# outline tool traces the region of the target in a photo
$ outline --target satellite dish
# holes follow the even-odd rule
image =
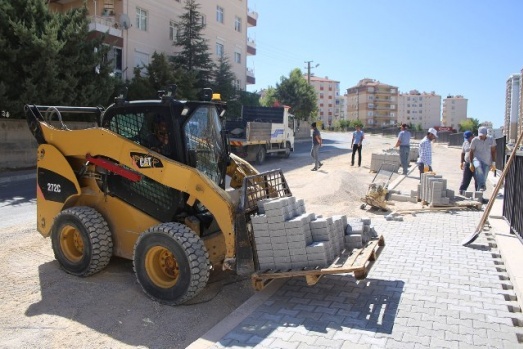
[[[119,22],[122,28],[123,27],[126,31],[131,25],[131,24],[129,16],[126,14],[124,13],[120,15],[120,17]]]

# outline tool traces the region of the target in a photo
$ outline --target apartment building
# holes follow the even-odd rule
[[[90,29],[94,36],[108,33],[106,43],[114,46],[110,56],[114,61],[114,71],[124,79],[132,79],[134,67],[142,67],[150,63],[154,52],[163,53],[167,55],[174,55],[177,49],[173,44],[176,38],[176,25],[180,15],[184,13],[185,0],[86,0],[90,18]],[[228,57],[232,70],[236,77],[235,85],[240,89],[245,90],[246,85],[255,83],[255,78],[253,70],[248,68],[247,57],[256,55],[256,43],[248,37],[247,29],[256,26],[258,13],[248,11],[248,1],[237,0],[203,1],[198,1],[200,6],[199,11],[202,15],[202,21],[205,26],[203,34],[206,39],[214,61],[218,62],[220,57],[224,55]],[[49,0],[49,6],[52,11],[62,12],[83,6],[83,0]]]
[[[515,142],[520,132],[518,129],[518,124],[521,128],[521,115],[522,111],[521,102],[521,74],[511,74],[507,80],[506,85],[505,107],[504,126],[504,134],[507,138],[507,142]]]
[[[360,120],[365,126],[384,127],[397,124],[398,94],[398,87],[382,83],[376,80],[367,78],[359,81],[357,85],[347,89],[347,116],[349,120]]]
[[[460,95],[453,96],[449,95],[443,100],[442,121],[442,126],[450,127],[454,129],[459,130],[459,123],[467,118],[467,107],[468,99],[467,99]]]
[[[313,85],[318,97],[317,103],[318,111],[318,119],[325,125],[330,127],[335,120],[340,120],[340,106],[339,93],[340,89],[339,85],[339,81],[332,80],[327,77],[324,78],[313,76],[306,77],[312,87]]]
[[[412,90],[407,93],[400,93],[398,96],[398,109],[397,118],[398,124],[406,124],[415,126],[419,126],[424,129],[441,125],[441,96],[433,92],[428,93],[415,90]]]

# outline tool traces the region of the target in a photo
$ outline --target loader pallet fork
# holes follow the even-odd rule
[[[335,260],[332,264],[324,268],[319,267],[313,268],[278,270],[267,270],[254,273],[251,278],[252,284],[255,289],[259,291],[266,287],[272,280],[276,279],[296,277],[305,277],[308,286],[312,286],[316,284],[323,275],[334,274],[353,273],[356,280],[361,280],[366,278],[369,272],[385,245],[384,236],[378,238],[370,241],[363,247],[352,251],[344,250]]]
[[[240,208],[247,214],[253,213],[257,208],[257,202],[264,199],[293,196],[281,169],[277,169],[245,177],[243,182],[242,191],[240,199]]]
[[[240,195],[240,202],[236,213],[235,228],[236,232],[235,241],[237,247],[236,260],[236,273],[239,275],[250,275],[255,269],[257,262],[253,243],[254,239],[250,225],[250,215],[257,213],[258,207],[258,201],[265,199],[292,196],[291,191],[286,181],[282,171],[278,169],[244,177]]]

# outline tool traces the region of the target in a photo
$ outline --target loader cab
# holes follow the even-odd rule
[[[211,101],[180,101],[165,96],[158,100],[125,101],[113,104],[105,112],[102,119],[102,126],[128,139],[145,148],[141,153],[150,154],[156,159],[159,167],[163,166],[166,161],[172,161],[193,167],[202,173],[220,187],[225,188],[226,169],[229,158],[224,132],[221,127],[220,113],[223,111],[220,105]],[[109,179],[109,192],[161,221],[172,221],[178,215],[195,211],[202,211],[201,207],[186,208],[187,194],[168,187],[145,176],[138,183],[132,183],[118,175]]]
[[[134,101],[111,105],[103,115],[102,126],[170,159],[196,168],[221,187],[225,187],[225,173],[228,160],[228,150],[222,129],[222,123],[220,119],[221,108],[213,102],[207,101],[179,101],[172,99],[167,101],[163,100],[155,100]]]

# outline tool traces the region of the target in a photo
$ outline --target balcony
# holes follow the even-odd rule
[[[247,54],[250,55],[256,55],[256,45],[255,41],[251,38],[247,38]]]
[[[104,33],[108,33],[110,35],[117,37],[123,37],[123,32],[119,25],[116,21],[114,17],[104,16],[90,16],[89,31],[95,31]]]
[[[254,71],[255,70],[247,68],[246,71],[246,84],[254,84],[256,83]]]
[[[247,14],[247,23],[248,27],[254,27],[257,25],[258,13],[253,11],[251,11],[249,10]]]

